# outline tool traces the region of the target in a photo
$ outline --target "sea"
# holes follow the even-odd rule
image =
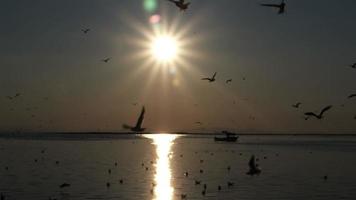
[[[213,135],[158,134],[136,135],[102,134],[49,134],[0,134],[0,192],[5,200],[93,200],[97,199],[158,200],[196,199],[239,200],[321,200],[356,199],[356,136],[339,135],[240,135],[237,142],[216,142]],[[253,154],[261,170],[259,175],[251,176],[246,174]]]

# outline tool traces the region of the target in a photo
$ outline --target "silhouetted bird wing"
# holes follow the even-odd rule
[[[213,79],[216,77],[217,73],[218,72],[215,72],[212,78]]]
[[[311,117],[309,116],[313,116],[317,118],[319,117],[319,116],[312,112],[307,112],[305,113],[304,114],[304,115],[308,116]]]
[[[122,128],[126,129],[130,129],[133,128],[133,127],[126,124],[124,124],[123,123]]]
[[[327,111],[331,109],[333,107],[330,105],[326,107],[321,111],[320,116],[321,116]]]
[[[280,8],[280,5],[278,4],[260,4],[261,6],[270,7]]]
[[[253,156],[251,156],[249,163],[249,167],[253,169],[256,167],[254,154]]]
[[[136,127],[140,127],[141,128],[142,123],[144,119],[145,109],[145,108],[143,105],[141,112],[141,113],[136,124]]]
[[[348,98],[352,98],[356,97],[356,94],[352,94],[348,96]]]

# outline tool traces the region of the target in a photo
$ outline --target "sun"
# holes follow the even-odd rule
[[[162,62],[172,62],[177,58],[179,51],[179,47],[178,42],[174,37],[166,35],[163,35],[153,38],[151,45],[151,53],[152,55],[157,61]]]

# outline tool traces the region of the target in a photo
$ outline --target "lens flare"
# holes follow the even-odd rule
[[[153,12],[157,9],[158,5],[157,0],[144,0],[143,5],[145,10],[151,13]]]
[[[178,46],[177,42],[173,37],[167,36],[160,36],[156,38],[155,38],[152,43],[151,50],[154,57],[159,61],[167,62],[169,61],[173,61],[174,59],[177,55],[178,50]]]

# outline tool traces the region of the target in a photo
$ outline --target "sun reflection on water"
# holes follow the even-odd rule
[[[145,137],[153,140],[153,143],[156,147],[156,162],[155,167],[156,171],[155,176],[155,183],[156,185],[154,189],[154,200],[172,200],[173,198],[174,189],[171,185],[171,171],[170,160],[171,148],[174,143],[174,141],[177,137],[177,135],[167,134],[154,134],[150,135],[145,135]]]

